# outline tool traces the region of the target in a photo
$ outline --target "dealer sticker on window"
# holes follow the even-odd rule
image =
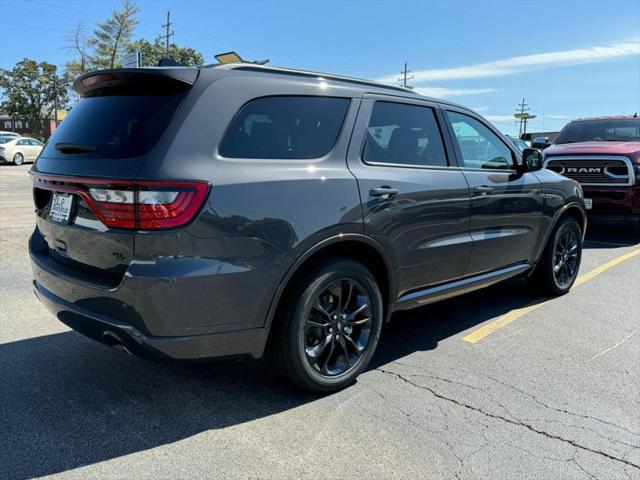
[[[584,198],[584,200],[585,208],[589,210],[592,209],[593,204],[593,200],[589,198]]]
[[[63,223],[68,223],[71,211],[73,200],[73,196],[69,194],[54,193],[49,213],[49,219],[56,222]]]

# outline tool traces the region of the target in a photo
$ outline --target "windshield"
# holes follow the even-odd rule
[[[97,96],[85,98],[78,103],[61,124],[46,146],[42,156],[62,158],[75,158],[79,156],[98,159],[107,158],[117,159],[138,157],[148,153],[155,144],[166,127],[185,94],[163,96],[155,95],[115,95]]]
[[[629,119],[612,119],[590,120],[577,121],[569,123],[561,132],[554,143],[559,144],[581,142],[631,141],[640,141],[640,119],[631,118]]]

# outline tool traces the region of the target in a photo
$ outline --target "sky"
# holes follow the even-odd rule
[[[587,116],[640,113],[640,0],[446,1],[245,1],[137,0],[140,11],[134,37],[152,40],[163,32],[161,25],[170,9],[175,43],[202,51],[207,62],[214,63],[214,54],[234,50],[246,59],[270,59],[270,65],[292,67],[371,79],[396,84],[406,61],[413,77],[409,82],[419,93],[453,101],[474,109],[507,134],[519,133],[513,114],[523,98],[536,118],[530,122],[529,131],[558,130],[570,119]],[[88,34],[120,4],[120,0],[0,0],[0,68],[10,68],[25,57],[62,66],[74,56],[66,47],[68,35],[80,20]]]

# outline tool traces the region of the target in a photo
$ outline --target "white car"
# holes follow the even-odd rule
[[[21,135],[15,132],[7,131],[0,131],[0,137],[12,137],[17,138],[21,137]]]
[[[43,143],[33,138],[23,137],[14,138],[10,137],[0,137],[0,161],[8,162],[12,162],[16,165],[20,165],[25,161],[34,161],[43,149]]]

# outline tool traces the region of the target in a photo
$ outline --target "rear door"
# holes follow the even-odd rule
[[[472,275],[516,264],[530,261],[537,242],[544,201],[541,183],[533,173],[521,173],[516,168],[516,154],[512,147],[481,118],[461,109],[447,108],[448,125],[455,146],[458,162],[468,182],[471,193],[471,217],[470,232],[474,242],[472,255],[464,275]]]
[[[26,159],[30,161],[36,160],[35,159],[37,155],[36,152],[35,141],[31,139],[25,139],[27,143],[25,147],[26,153],[27,151]]]
[[[363,211],[365,233],[379,241],[386,249],[397,265],[399,294],[456,278],[462,275],[470,254],[469,217],[470,211],[468,186],[462,172],[448,159],[445,138],[442,134],[443,120],[436,104],[413,99],[380,95],[366,95],[361,106],[349,151],[348,164],[358,181]]]
[[[30,139],[31,149],[31,154],[32,160],[35,160],[41,151],[42,149],[43,144],[37,140],[33,139]]]
[[[15,153],[19,153],[23,155],[25,161],[31,160],[30,159],[30,144],[28,140],[23,138],[18,140],[17,141],[14,149],[14,155],[16,154]]]

